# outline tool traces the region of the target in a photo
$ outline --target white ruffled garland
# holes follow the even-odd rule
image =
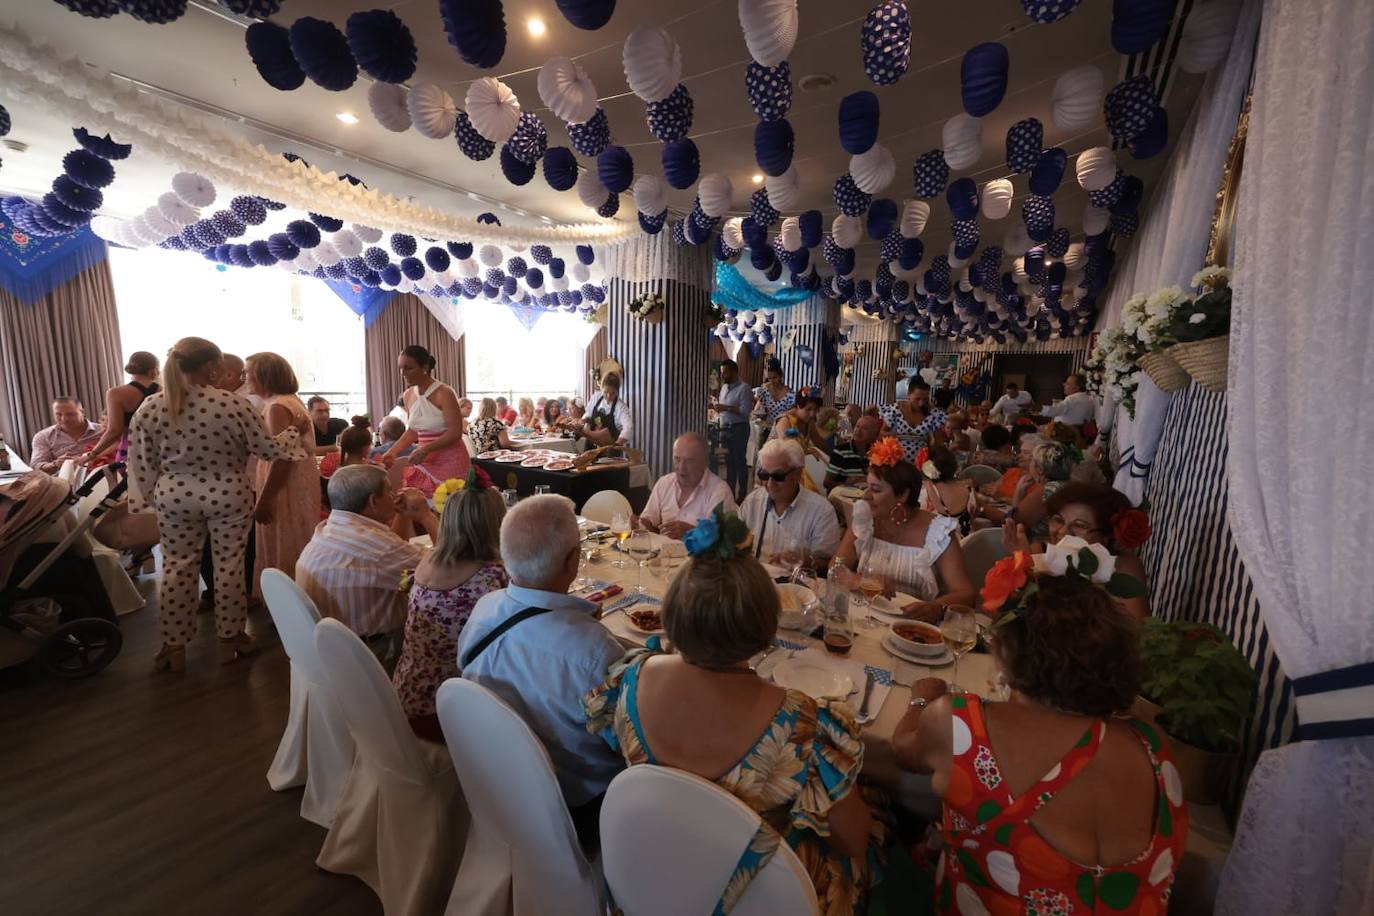
[[[437,238],[478,238],[507,245],[591,243],[612,244],[639,234],[638,226],[618,221],[601,224],[569,224],[554,226],[498,227],[338,180],[339,175],[287,160],[237,136],[216,131],[181,109],[94,71],[75,58],[61,58],[52,48],[36,43],[14,25],[0,24],[0,92],[29,104],[38,103],[69,118],[73,124],[113,134],[122,142],[133,142],[136,150],[205,176],[216,183],[259,194],[305,211],[320,212],[349,221]]]

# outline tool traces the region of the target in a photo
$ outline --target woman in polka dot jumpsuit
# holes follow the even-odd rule
[[[246,616],[243,557],[255,499],[246,469],[249,454],[266,461],[292,458],[291,448],[300,433],[293,428],[270,438],[262,419],[247,400],[210,384],[222,358],[219,348],[210,341],[193,337],[180,340],[169,352],[164,371],[164,391],[146,398],[131,422],[128,467],[137,485],[137,501],[149,504],[157,512],[165,565],[159,591],[163,645],[155,660],[156,670],[183,670],[186,644],[196,631],[200,555],[208,535],[211,543],[216,583],[215,620],[223,663],[256,650],[255,640],[244,631]]]

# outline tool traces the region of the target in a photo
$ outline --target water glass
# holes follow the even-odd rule
[[[647,530],[637,529],[632,532],[626,543],[626,548],[631,557],[636,561],[637,571],[637,577],[636,592],[641,593],[648,592],[643,581],[644,567],[653,554],[653,537]]]
[[[954,668],[949,688],[951,692],[963,692],[963,688],[959,686],[957,674],[959,659],[976,645],[978,633],[975,613],[972,607],[960,605],[948,605],[940,627],[941,635],[947,647],[954,656]]]
[[[543,495],[551,493],[551,485],[536,485],[534,488],[534,495]]]
[[[514,508],[519,500],[517,489],[505,489],[501,491],[504,503],[508,510]]]
[[[873,628],[886,625],[872,615],[872,604],[875,599],[885,593],[888,584],[886,576],[879,563],[867,555],[862,558],[851,586],[856,593],[855,599],[865,610],[861,625],[867,628]]]
[[[839,588],[825,603],[825,613],[823,633],[823,645],[828,652],[839,655],[847,655],[853,646],[854,633],[848,609],[849,596],[847,591]]]

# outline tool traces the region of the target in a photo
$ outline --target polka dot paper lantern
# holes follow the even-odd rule
[[[1082,0],[1022,0],[1022,4],[1027,16],[1034,22],[1045,24],[1056,22],[1070,14],[1079,4]]]
[[[474,161],[483,161],[491,157],[495,151],[496,144],[480,135],[473,126],[467,112],[458,112],[455,120],[454,135],[457,146],[466,157]]]
[[[646,105],[646,121],[651,134],[662,142],[670,142],[686,135],[692,126],[694,103],[685,85],[679,84],[669,96],[657,102],[651,102]]]
[[[574,148],[578,154],[587,157],[596,157],[610,141],[609,123],[604,110],[598,107],[592,117],[585,122],[567,124],[567,131]]]
[[[1136,159],[1145,159],[1152,158],[1164,149],[1168,141],[1168,118],[1167,111],[1162,107],[1157,106],[1149,123],[1143,132],[1127,142],[1132,155]]]
[[[884,86],[896,83],[905,73],[909,65],[911,48],[911,24],[909,14],[904,0],[884,0],[871,9],[861,25],[861,48],[864,70],[873,83]]]
[[[832,188],[832,195],[836,206],[843,215],[856,216],[866,212],[871,202],[871,196],[860,190],[850,175],[846,173],[836,180]]]
[[[1022,206],[1023,223],[1030,239],[1035,242],[1042,242],[1048,239],[1054,227],[1055,210],[1053,199],[1032,194],[1027,196]]]
[[[786,117],[792,101],[792,86],[789,63],[785,60],[775,67],[766,67],[752,61],[747,65],[745,73],[746,93],[750,104],[759,120],[776,120]]]
[[[943,192],[948,182],[949,168],[942,150],[931,150],[919,156],[913,167],[914,192],[917,197],[928,199],[936,197]]]
[[[1006,160],[1008,168],[1015,173],[1028,172],[1033,168],[1043,147],[1043,126],[1038,119],[1028,118],[1014,124],[1008,131],[1006,139]]]
[[[507,144],[512,155],[521,162],[532,166],[543,156],[547,148],[547,129],[538,116],[531,112],[522,112],[515,130]]]
[[[638,220],[642,231],[647,234],[652,235],[656,235],[661,232],[665,224],[667,217],[666,209],[655,215],[648,215],[642,212],[638,213]]]
[[[771,225],[778,220],[780,215],[777,209],[771,205],[765,189],[758,189],[751,194],[750,205],[751,217],[757,225],[765,227]]]

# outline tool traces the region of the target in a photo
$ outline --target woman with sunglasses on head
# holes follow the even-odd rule
[[[1143,565],[1134,551],[1146,541],[1151,533],[1148,517],[1144,511],[1133,507],[1125,495],[1106,485],[1070,481],[1063,485],[1046,502],[1048,536],[1037,542],[1028,535],[1025,525],[1014,519],[1007,520],[1003,527],[1003,540],[1008,550],[1042,554],[1048,544],[1058,544],[1064,537],[1077,537],[1090,544],[1103,544],[1116,558],[1116,569],[1144,583],[1148,581]],[[1115,599],[1118,606],[1133,617],[1141,621],[1150,615],[1148,593],[1137,597]]]

